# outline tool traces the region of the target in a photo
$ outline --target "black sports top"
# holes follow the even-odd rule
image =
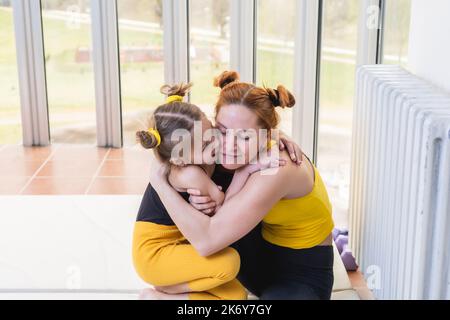
[[[154,188],[149,183],[143,196],[137,217],[137,221],[150,222],[163,225],[175,225],[168,213]],[[233,177],[233,173],[224,169],[221,165],[217,165],[211,178],[218,186],[222,186],[222,190],[225,192],[229,186]],[[188,203],[189,196],[188,192],[178,192]]]

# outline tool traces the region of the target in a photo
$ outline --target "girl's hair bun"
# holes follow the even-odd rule
[[[156,136],[150,132],[148,131],[139,131],[137,132],[136,133],[136,140],[146,149],[151,149],[155,148],[158,144],[158,140]]]
[[[234,71],[224,71],[224,72],[215,78],[213,83],[215,87],[219,87],[222,89],[229,84],[235,82],[239,81],[240,77],[238,72]]]
[[[193,85],[193,83],[180,83],[178,84],[169,85],[167,84],[162,86],[160,90],[161,93],[169,97],[172,96],[176,95],[184,97],[189,92]]]

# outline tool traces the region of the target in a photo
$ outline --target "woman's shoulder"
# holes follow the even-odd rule
[[[316,175],[317,168],[313,164],[306,155],[302,154],[302,161],[300,165],[297,165],[291,162],[291,165],[287,166],[290,168],[289,177],[287,181],[290,187],[288,192],[284,198],[297,198],[305,196],[313,191],[315,185]]]
[[[315,178],[315,168],[311,162],[303,155],[302,163],[299,165],[291,161],[289,154],[285,151],[281,151],[279,155],[280,159],[286,160],[286,165],[275,168],[272,168],[264,170],[259,173],[254,174],[255,178],[251,180],[257,185],[264,183],[278,185],[285,190],[285,198],[300,197],[311,192],[314,186]]]

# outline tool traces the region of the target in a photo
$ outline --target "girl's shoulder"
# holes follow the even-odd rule
[[[184,191],[192,185],[193,181],[196,181],[200,179],[204,179],[207,175],[203,168],[197,165],[187,165],[182,167],[178,166],[173,166],[170,171],[168,179],[170,183],[175,189]]]

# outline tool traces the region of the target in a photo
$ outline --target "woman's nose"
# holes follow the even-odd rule
[[[230,154],[231,153],[235,153],[237,148],[234,135],[232,136],[226,135],[228,136],[224,136],[223,139],[222,144],[224,153]]]

